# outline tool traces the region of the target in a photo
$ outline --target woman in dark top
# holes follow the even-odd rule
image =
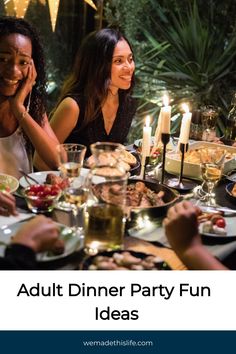
[[[131,96],[131,92],[134,84],[134,71],[135,67],[132,50],[126,38],[118,31],[114,29],[102,29],[87,36],[80,48],[75,61],[73,70],[63,86],[58,105],[54,111],[50,123],[60,143],[80,143],[87,146],[98,141],[108,141],[124,143],[128,134],[136,108],[136,104]]]

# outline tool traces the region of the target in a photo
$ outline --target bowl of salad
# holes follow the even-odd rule
[[[14,177],[10,175],[0,173],[0,191],[5,192],[13,193],[14,192],[18,189],[19,185],[19,184],[18,180]]]

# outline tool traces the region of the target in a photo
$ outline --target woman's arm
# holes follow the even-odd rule
[[[78,105],[76,101],[70,97],[66,97],[58,106],[53,115],[50,121],[50,124],[56,136],[60,143],[63,143],[73,130],[75,127],[79,116],[80,110]]]
[[[21,86],[15,95],[9,99],[11,110],[17,120],[18,120],[19,124],[23,129],[25,133],[28,137],[41,158],[45,163],[49,165],[51,169],[57,168],[57,162],[56,145],[58,144],[58,140],[48,124],[46,113],[43,118],[42,128],[27,111],[24,105],[25,99],[30,93],[35,83],[37,75],[34,64],[32,59],[28,68],[27,76],[23,81]]]
[[[79,109],[78,105],[74,99],[67,97],[59,104],[50,121],[50,127],[48,123],[48,128],[52,133],[58,139],[59,143],[63,143],[72,131],[76,124],[79,114]],[[50,170],[50,166],[49,166],[41,159],[39,155],[36,150],[34,158],[34,166],[39,170]]]

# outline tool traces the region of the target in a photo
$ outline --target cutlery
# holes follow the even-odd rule
[[[228,216],[231,215],[236,215],[236,210],[225,207],[211,206],[200,206],[200,209],[204,212],[223,212],[225,216],[226,215]]]
[[[24,170],[19,169],[19,171],[25,178],[26,182],[30,185],[32,185],[32,183],[28,181],[30,180],[31,181],[35,183],[33,184],[39,184],[39,181],[38,181],[23,171]]]

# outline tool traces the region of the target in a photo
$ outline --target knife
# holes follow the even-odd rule
[[[225,207],[211,206],[205,206],[199,205],[200,209],[204,212],[223,212],[225,216],[226,215],[229,216],[229,215],[233,215],[236,216],[236,210]]]

